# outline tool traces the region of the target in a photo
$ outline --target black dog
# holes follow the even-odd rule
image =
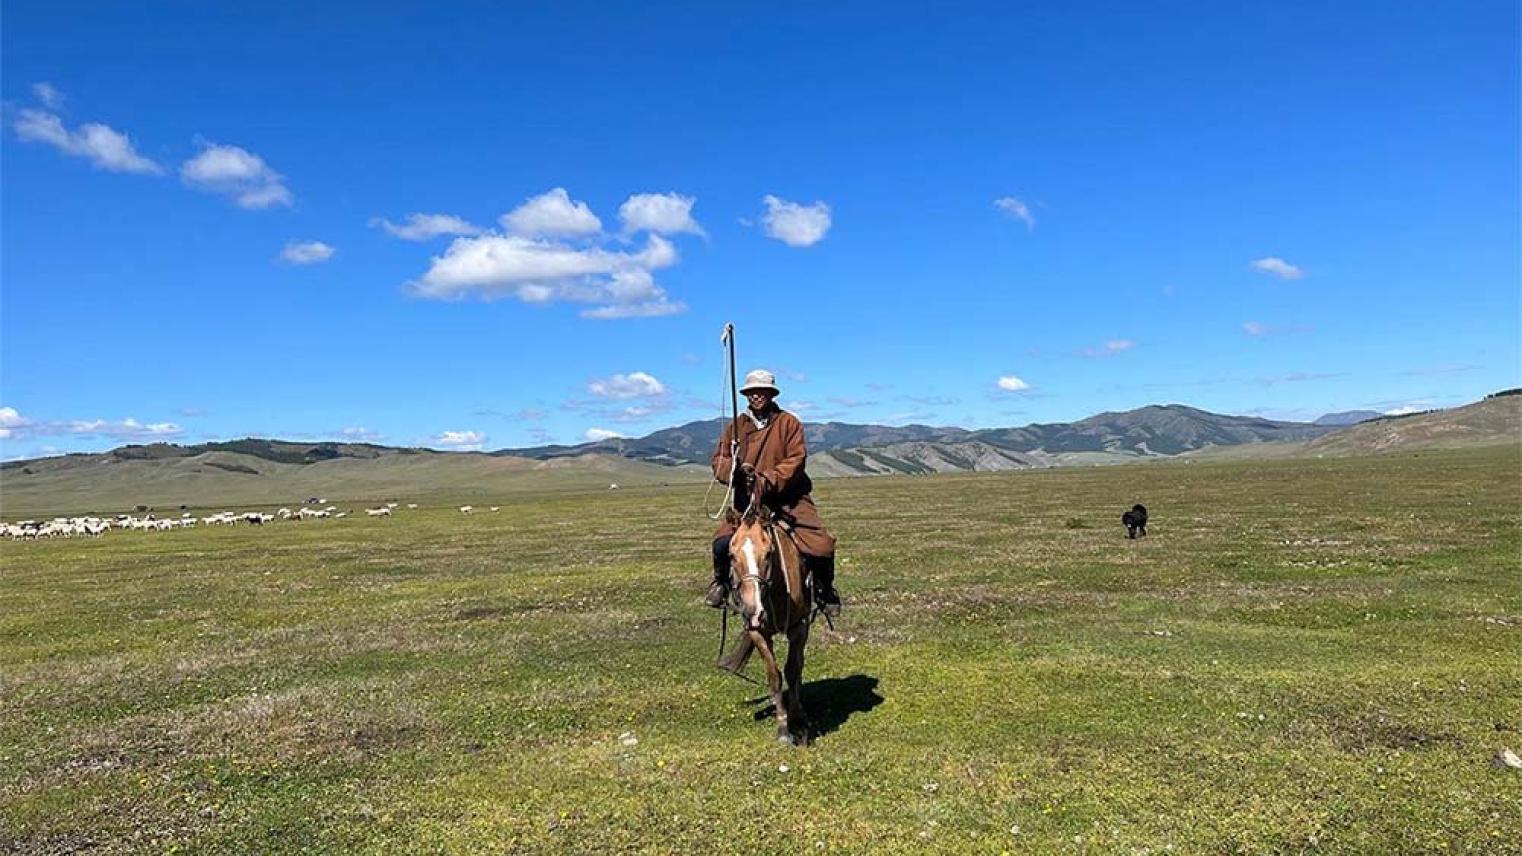
[[[1122,523],[1128,528],[1128,539],[1146,536],[1146,528],[1148,517],[1147,509],[1142,504],[1135,504],[1131,510],[1123,513],[1121,517]]]

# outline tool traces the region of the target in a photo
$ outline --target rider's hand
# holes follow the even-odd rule
[[[740,465],[741,472],[748,477],[754,477],[756,473],[756,470],[754,465],[748,462],[745,462]]]

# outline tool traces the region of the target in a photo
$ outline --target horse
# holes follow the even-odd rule
[[[810,630],[813,603],[812,590],[803,571],[802,556],[789,531],[788,524],[763,504],[758,484],[743,515],[729,509],[730,520],[736,527],[730,543],[731,590],[737,594],[744,625],[735,648],[718,662],[719,667],[737,674],[756,650],[762,654],[777,725],[776,740],[791,745],[806,745],[809,739],[808,722],[800,699],[805,650]],[[785,667],[779,672],[773,639],[779,633],[787,636],[787,657]]]

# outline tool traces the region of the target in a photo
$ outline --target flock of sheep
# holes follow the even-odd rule
[[[0,538],[15,540],[33,540],[45,538],[84,536],[98,537],[111,530],[166,531],[200,525],[234,525],[241,523],[258,526],[278,520],[300,520],[347,517],[349,513],[330,505],[320,508],[304,506],[295,510],[283,507],[272,514],[257,512],[222,512],[199,518],[187,511],[177,518],[156,518],[151,512],[140,518],[125,514],[110,518],[90,516],[78,517],[56,517],[46,521],[28,520],[11,523],[0,522]],[[390,517],[400,504],[389,502],[377,507],[365,509],[365,514],[372,517]],[[470,514],[478,510],[470,504],[457,507],[460,513]],[[326,499],[314,498],[307,503],[324,504]],[[488,511],[498,513],[501,506],[489,506]],[[407,503],[406,509],[417,509],[417,503]],[[618,490],[619,484],[609,484],[609,490]]]
[[[47,520],[26,520],[13,523],[0,523],[0,538],[19,540],[82,536],[98,537],[110,531],[167,531],[188,527],[244,524],[259,526],[276,521],[346,518],[350,513],[328,504],[324,507],[279,508],[275,513],[222,511],[202,518],[185,511],[179,518],[158,518],[150,513],[140,517],[124,513],[113,518],[92,516],[74,517],[57,517]],[[364,509],[369,517],[390,517],[401,505],[395,502],[389,502],[377,507]],[[472,506],[461,506],[462,514],[474,511]],[[417,503],[407,503],[406,509],[417,509]],[[489,511],[498,512],[501,506],[491,506]]]

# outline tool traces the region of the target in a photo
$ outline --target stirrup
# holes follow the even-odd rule
[[[838,617],[843,607],[838,592],[831,588],[829,589],[821,589],[818,593],[816,598],[819,610],[829,618]]]

